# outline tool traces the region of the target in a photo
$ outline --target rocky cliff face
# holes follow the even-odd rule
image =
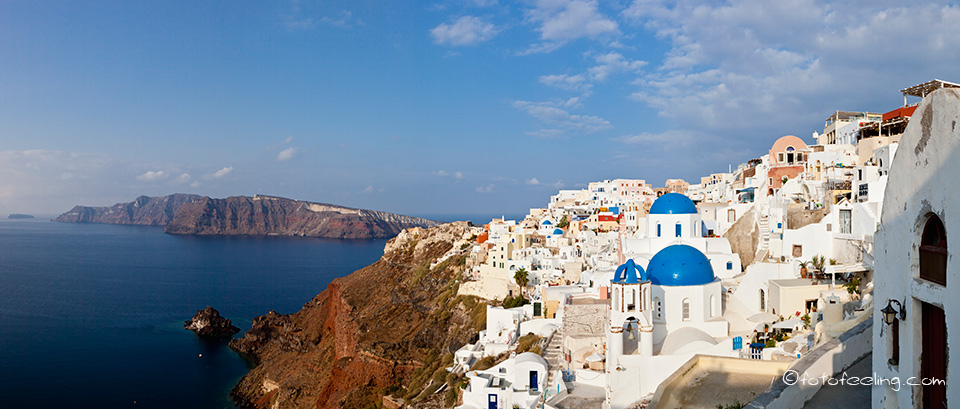
[[[221,199],[204,198],[183,207],[164,231],[175,234],[220,235],[272,235],[341,238],[381,238],[392,237],[407,227],[429,227],[439,223],[424,219],[382,212],[300,201],[275,197],[257,195],[253,197],[237,196]]]
[[[452,362],[452,352],[475,339],[478,329],[485,324],[485,306],[473,297],[456,296],[464,258],[459,249],[469,235],[467,223],[459,222],[423,229],[407,229],[389,242],[380,261],[337,280],[297,312],[286,316],[271,312],[254,320],[252,327],[243,337],[232,341],[230,346],[257,364],[241,381],[231,394],[242,406],[254,408],[286,408],[377,407],[383,395],[392,394],[418,406],[443,405],[444,394],[433,394],[441,385],[457,382],[443,369]],[[430,263],[449,252],[453,255],[432,269]],[[456,387],[449,387],[452,399],[456,400]]]
[[[150,225],[163,226],[169,224],[183,205],[199,200],[203,196],[186,194],[175,194],[161,197],[153,197],[141,196],[132,202],[124,203],[118,203],[112,206],[104,207],[78,206],[52,220],[60,222]]]
[[[119,203],[110,207],[93,207],[79,206],[53,220],[64,222],[154,225],[166,226],[165,231],[172,234],[218,235],[269,235],[338,238],[385,238],[394,236],[405,228],[434,226],[439,223],[425,219],[377,211],[351,208],[261,195],[251,197],[240,196],[218,199],[195,195],[176,194],[163,197],[150,197],[142,196],[129,203]]]

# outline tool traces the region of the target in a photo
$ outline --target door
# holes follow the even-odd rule
[[[530,385],[529,389],[533,391],[537,391],[539,390],[538,379],[538,372],[536,371],[529,371],[529,377]]]
[[[488,397],[488,409],[496,409],[498,408],[497,403],[497,395],[495,394],[489,394]]]
[[[923,409],[936,409],[947,408],[946,393],[947,355],[945,315],[943,309],[927,303],[922,303],[922,342],[921,365],[921,379],[933,385],[922,385]],[[928,382],[933,379],[937,381]]]

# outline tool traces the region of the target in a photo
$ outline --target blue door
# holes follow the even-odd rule
[[[530,390],[534,391],[538,391],[539,390],[538,379],[538,375],[537,371],[530,371],[529,373],[530,385]]]
[[[488,397],[488,409],[496,409],[498,408],[497,403],[497,395],[495,394],[489,394]]]

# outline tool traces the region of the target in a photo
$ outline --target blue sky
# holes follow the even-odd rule
[[[147,195],[187,192],[219,197],[260,193],[410,214],[521,212],[544,204],[557,189],[580,188],[592,180],[638,177],[658,186],[674,176],[692,180],[764,154],[777,137],[791,133],[810,141],[833,110],[887,111],[902,104],[899,89],[935,78],[960,82],[960,8],[950,3],[780,1],[666,2],[655,0],[590,1],[578,0],[392,2],[299,0],[230,2],[88,2],[0,1],[0,212],[60,213],[77,204],[106,205]]]

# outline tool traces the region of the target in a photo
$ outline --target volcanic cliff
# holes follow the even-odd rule
[[[275,235],[338,238],[383,238],[392,237],[407,227],[430,227],[439,223],[425,219],[377,211],[351,208],[327,204],[315,203],[262,195],[252,197],[236,196],[223,199],[204,198],[184,205],[165,229],[166,233],[206,235]]]
[[[53,220],[59,222],[122,224],[163,226],[168,224],[183,205],[200,199],[203,196],[188,194],[173,194],[167,196],[157,197],[140,196],[132,202],[120,203],[107,207],[76,206]]]
[[[345,408],[379,407],[383,395],[392,395],[420,406],[449,406],[457,400],[456,384],[462,381],[444,369],[453,362],[453,352],[463,345],[474,340],[485,323],[486,306],[475,298],[456,295],[466,256],[462,249],[470,238],[470,227],[465,221],[423,229],[407,229],[388,242],[380,261],[336,280],[295,314],[283,315],[272,312],[254,319],[252,327],[243,337],[232,340],[230,346],[256,364],[234,389],[232,395],[241,406],[253,408]],[[445,385],[444,393],[434,393]]]
[[[221,199],[185,194],[174,194],[162,197],[141,196],[131,203],[119,203],[109,207],[97,207],[77,206],[53,220],[62,222],[127,224],[166,226],[164,231],[173,234],[216,235],[269,235],[323,237],[328,238],[387,238],[398,234],[402,229],[412,227],[429,227],[439,224],[430,220],[378,211],[368,210],[261,195],[251,197],[237,196]]]

